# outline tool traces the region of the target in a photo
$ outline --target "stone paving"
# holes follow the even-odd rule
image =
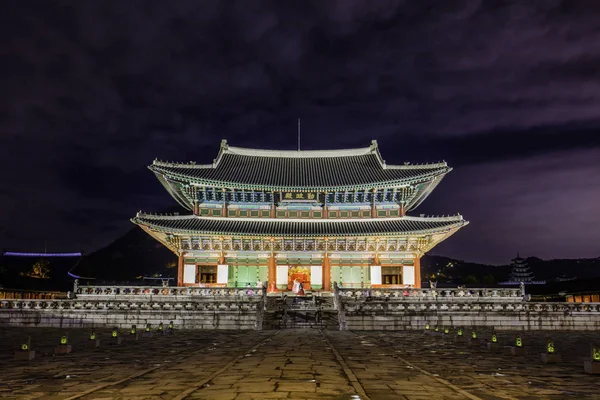
[[[542,332],[524,333],[523,340],[530,353],[525,357],[511,356],[502,348],[496,352],[489,352],[483,347],[471,347],[467,342],[456,343],[451,335],[445,338],[416,332],[345,332],[309,330],[257,331],[178,331],[174,334],[134,340],[124,330],[122,345],[109,345],[110,330],[96,330],[101,342],[101,348],[89,348],[88,330],[69,330],[69,338],[74,353],[55,356],[54,349],[64,331],[57,329],[0,329],[0,398],[23,399],[264,399],[382,399],[491,399],[600,399],[600,377],[583,374],[583,360],[589,357],[589,343],[600,339],[600,333],[553,332],[552,336],[564,360],[559,364],[547,365],[540,362],[539,355],[544,349],[547,337]],[[13,361],[13,352],[29,334],[37,354],[33,361]],[[515,334],[498,332],[500,346],[512,343]],[[481,331],[478,336],[485,337],[490,333]]]

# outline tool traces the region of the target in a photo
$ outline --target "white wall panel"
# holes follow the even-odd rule
[[[195,264],[189,265],[191,264],[185,264],[184,266],[184,270],[183,283],[196,283],[196,272],[197,268]]]
[[[382,275],[381,266],[372,266],[370,267],[371,273],[371,284],[373,284],[380,285],[382,281]]]
[[[218,265],[217,270],[217,283],[220,284],[227,284],[228,282],[228,278],[229,266],[227,265]]]

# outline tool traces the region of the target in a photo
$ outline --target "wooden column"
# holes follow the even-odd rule
[[[178,265],[177,282],[177,286],[183,286],[184,268],[184,259],[185,253],[181,252],[178,258]]]
[[[199,215],[199,205],[197,200],[195,200],[194,203],[194,208],[193,206],[194,210],[193,211],[194,215]]]
[[[270,212],[270,218],[276,218],[276,211],[275,198],[275,194],[276,193],[272,192],[272,202]]]
[[[401,203],[400,205],[400,209],[399,211],[400,217],[404,217],[406,214],[405,206],[404,203]]]
[[[268,261],[268,293],[272,293],[277,291],[276,284],[276,279],[277,267],[275,254],[272,252],[270,257]]]
[[[376,208],[376,199],[377,189],[373,189],[373,195],[371,209],[371,218],[375,218],[377,217]]]
[[[420,256],[419,258],[418,256],[414,258],[414,280],[415,282],[414,287],[417,288],[421,288],[421,273],[420,260]]]
[[[331,269],[330,260],[327,252],[324,253],[322,268],[322,282],[323,286],[322,290],[325,291],[331,291]]]
[[[228,213],[226,197],[226,190],[224,187],[222,190],[223,201],[222,210],[222,215],[223,217],[227,217],[228,216],[227,213]]]

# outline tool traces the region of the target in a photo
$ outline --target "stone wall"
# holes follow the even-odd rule
[[[158,301],[115,299],[110,301],[104,300],[0,300],[0,326],[76,328],[109,327],[129,328],[132,324],[142,329],[148,323],[155,329],[161,321],[165,327],[172,320],[176,329],[213,329],[236,330],[262,329],[263,296],[254,298],[221,298],[217,300],[203,299],[190,302],[165,299]]]
[[[575,304],[571,303],[536,303],[532,302],[504,303],[471,300],[467,302],[413,302],[409,300],[391,301],[387,299],[374,299],[361,301],[342,299],[341,317],[347,330],[424,330],[427,323],[432,327],[491,327],[497,330],[563,330],[600,331],[600,303]]]

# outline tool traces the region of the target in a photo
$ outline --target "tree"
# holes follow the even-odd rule
[[[51,270],[49,261],[46,259],[39,259],[34,263],[30,272],[23,274],[24,275],[32,278],[41,279],[49,279]]]

